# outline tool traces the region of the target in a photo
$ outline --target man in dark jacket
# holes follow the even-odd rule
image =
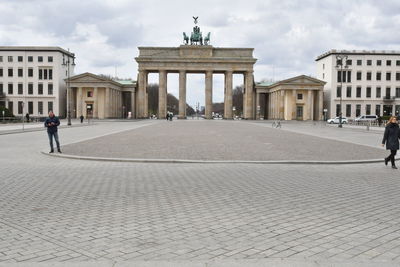
[[[49,113],[49,117],[45,120],[44,125],[46,128],[47,126],[47,131],[51,149],[49,153],[53,153],[54,152],[53,143],[53,136],[56,142],[58,152],[61,153],[59,140],[58,133],[58,128],[57,128],[60,124],[58,117],[57,118],[51,110]]]
[[[397,122],[397,118],[393,115],[389,120],[388,124],[385,128],[384,136],[382,141],[382,145],[383,147],[386,143],[386,149],[391,151],[391,153],[388,157],[384,159],[385,164],[386,166],[390,160],[393,169],[398,169],[395,165],[395,156],[399,147],[400,130]]]

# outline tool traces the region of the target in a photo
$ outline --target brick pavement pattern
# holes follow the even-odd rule
[[[383,158],[387,153],[379,147],[381,136],[371,144],[375,147],[346,143],[330,139],[324,139],[314,136],[286,131],[269,127],[260,127],[265,125],[239,121],[206,120],[178,121],[168,122],[163,120],[151,126],[97,138],[69,145],[63,147],[64,154],[93,157],[120,158],[153,159],[211,160],[261,161],[282,160],[318,160],[322,161],[359,160]]]
[[[45,131],[0,136],[2,150],[0,180],[0,262],[23,262],[115,262],[152,260],[166,261],[237,260],[252,259],[325,260],[400,264],[400,173],[380,164],[352,165],[306,165],[190,164],[155,164],[84,161],[49,157],[38,152],[48,146]],[[70,143],[113,132],[128,131],[143,126],[150,128],[154,126],[150,121],[132,123],[108,123],[60,130],[61,143]]]

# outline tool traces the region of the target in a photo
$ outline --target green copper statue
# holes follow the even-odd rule
[[[196,27],[193,27],[193,32],[191,32],[190,39],[190,45],[194,45],[192,44],[199,45],[209,45],[210,39],[210,31],[204,39],[204,44],[203,42],[203,38],[202,33],[197,25],[194,26]],[[187,33],[183,32],[183,40],[185,45],[188,45],[189,43],[189,37],[185,34]],[[198,23],[198,17],[193,17],[195,25]]]

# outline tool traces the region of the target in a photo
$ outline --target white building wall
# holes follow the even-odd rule
[[[33,102],[33,111],[29,116],[46,116],[48,112],[48,103],[53,102],[53,110],[57,116],[65,117],[66,88],[64,79],[68,78],[65,71],[66,67],[62,66],[63,60],[63,54],[67,57],[66,51],[60,48],[54,47],[28,47],[24,51],[22,47],[15,47],[14,51],[12,47],[0,47],[0,56],[2,56],[2,62],[0,62],[0,68],[3,68],[3,77],[0,77],[0,81],[3,85],[3,90],[6,95],[6,106],[8,109],[8,102],[13,101],[13,109],[12,111],[15,116],[21,116],[28,113],[28,103]],[[39,69],[52,69],[53,75],[52,79],[39,79]],[[18,101],[24,101],[24,106],[22,114],[18,112]],[[13,83],[13,94],[8,94],[8,84]],[[53,83],[53,94],[48,94],[48,85]],[[39,82],[43,84],[43,94],[38,93]],[[23,84],[23,90],[22,94],[18,94],[18,84]],[[43,113],[39,115],[39,102],[43,102]],[[28,87],[29,83],[33,84],[33,94],[29,94]],[[8,69],[13,68],[13,77],[8,77]],[[18,68],[23,69],[23,76],[18,78]],[[33,77],[28,77],[28,69],[33,68]],[[13,62],[8,62],[8,56],[13,56]],[[23,56],[23,62],[18,62],[18,56]],[[38,62],[38,56],[43,56],[43,62]],[[28,61],[29,56],[33,56],[33,62]],[[53,62],[48,61],[49,56],[53,56]],[[70,67],[72,77],[74,67]]]
[[[348,55],[348,59],[353,62],[348,68],[351,72],[351,82],[343,82],[342,95],[342,113],[346,117],[346,105],[351,105],[351,114],[350,118],[356,118],[356,105],[361,105],[361,115],[366,115],[366,106],[371,104],[371,114],[375,116],[376,105],[381,105],[381,113],[377,115],[389,115],[383,113],[384,109],[384,105],[391,105],[393,110],[393,114],[399,115],[395,110],[396,104],[400,110],[400,95],[396,95],[396,88],[400,88],[400,80],[396,80],[396,73],[400,73],[400,52],[390,51],[336,51],[334,52],[330,51],[328,56],[322,58],[317,60],[317,78],[327,82],[324,88],[325,95],[324,108],[328,108],[330,117],[336,116],[336,105],[340,103],[340,99],[337,95],[337,86],[341,85],[337,80],[336,57],[338,53]],[[395,97],[394,101],[387,101],[383,98],[386,96],[386,87],[390,87],[390,93],[391,97]],[[352,86],[351,97],[346,96],[347,86]],[[381,86],[381,96],[376,96],[376,88]],[[381,79],[379,82],[376,78],[376,72],[381,72]],[[391,80],[387,82],[386,77],[387,72],[391,72]],[[357,97],[357,87],[361,87],[361,97]],[[371,87],[371,97],[367,97],[367,87]],[[357,71],[362,73],[361,80],[357,80]],[[371,72],[371,80],[367,80],[367,72]],[[386,63],[387,59],[391,61],[391,65],[387,67]],[[357,60],[361,60],[362,64],[357,66]],[[381,65],[377,66],[377,60],[381,60]],[[371,65],[367,65],[367,60],[371,60]],[[323,67],[325,63],[325,70]]]

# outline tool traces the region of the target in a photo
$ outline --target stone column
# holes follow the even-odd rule
[[[160,70],[159,73],[159,87],[158,116],[159,119],[163,119],[166,117],[167,107],[167,71],[165,70]]]
[[[296,106],[297,100],[297,92],[298,91],[294,90],[292,92],[292,119],[295,120],[297,119],[297,104]]]
[[[179,71],[179,114],[178,118],[181,119],[186,119],[186,71],[182,70],[183,71]]]
[[[107,87],[105,89],[105,96],[104,113],[104,118],[109,118],[110,116],[110,89],[111,88]]]
[[[76,109],[77,117],[80,117],[82,114],[82,87],[78,87],[77,99],[76,104],[77,102]]]
[[[137,118],[146,118],[147,116],[147,101],[146,97],[147,95],[146,91],[147,83],[147,72],[144,70],[139,70],[138,79],[138,88],[137,99],[136,112]]]
[[[233,72],[231,71],[227,71],[225,74],[225,92],[224,115],[224,119],[233,119],[233,109],[232,111],[233,105]]]
[[[98,102],[98,87],[94,87],[94,92],[93,97],[94,97],[93,114],[93,118],[98,118],[98,105],[99,107]]]
[[[314,120],[314,105],[313,90],[310,90],[309,88],[308,95],[308,102],[309,114],[309,118],[310,120]]]
[[[253,107],[253,71],[247,71],[245,74],[245,85],[244,104],[243,108],[244,110],[244,118],[247,119],[254,119],[253,112],[254,114]]]
[[[260,100],[260,94],[256,92],[256,105],[255,103],[256,108],[255,106],[256,112],[256,120],[259,120],[260,118],[261,111]]]
[[[316,119],[320,120],[323,120],[323,90],[319,90],[321,91],[318,91],[318,118]]]
[[[131,118],[134,119],[136,118],[135,100],[135,91],[132,91],[131,94]],[[128,107],[127,108],[128,110]]]
[[[206,71],[205,80],[205,118],[208,119],[212,119],[212,95],[213,77],[213,72],[211,71]]]

